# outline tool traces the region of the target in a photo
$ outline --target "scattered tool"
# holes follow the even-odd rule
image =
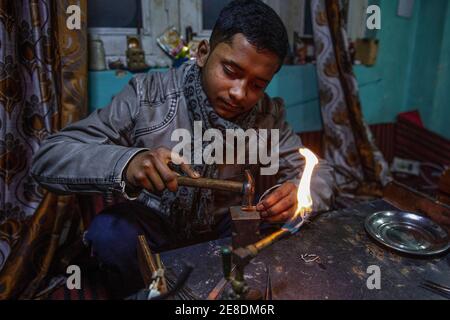
[[[271,278],[270,271],[269,267],[266,266],[266,271],[267,275],[266,282],[266,287],[264,300],[268,301],[273,300],[273,294]]]
[[[225,288],[227,284],[229,279],[227,278],[222,278],[217,284],[209,294],[207,298],[207,300],[216,300],[220,299],[221,295],[222,295]],[[236,270],[236,266],[234,264],[231,268],[230,273],[230,277],[234,276]]]
[[[450,299],[450,288],[443,285],[438,284],[434,282],[427,280],[426,280],[419,286],[422,288],[426,290],[430,291],[443,297],[447,299]]]
[[[164,271],[159,254],[153,255],[149,247],[145,236],[141,235],[138,238],[138,255],[139,265],[143,279],[147,288],[149,288],[149,292],[148,299],[150,300],[157,297],[167,293],[167,284],[165,278]]]
[[[185,263],[183,269],[178,278],[168,270],[166,270],[162,262],[159,254],[153,254],[144,235],[140,235],[138,238],[138,259],[140,271],[147,289],[141,291],[129,298],[132,300],[159,300],[168,299],[177,294],[183,300],[195,300],[199,298],[194,295],[187,288],[183,288],[193,270],[193,266]]]

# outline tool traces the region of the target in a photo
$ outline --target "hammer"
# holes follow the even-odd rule
[[[227,180],[209,179],[203,178],[195,179],[188,177],[178,177],[177,180],[179,186],[191,187],[209,189],[215,190],[228,191],[242,194],[243,198],[242,210],[253,210],[254,208],[253,204],[255,192],[255,184],[254,179],[249,170],[245,170],[245,181],[243,182],[231,181]]]

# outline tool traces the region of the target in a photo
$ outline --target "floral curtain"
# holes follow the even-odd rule
[[[66,22],[69,16],[66,12],[69,5],[78,5],[82,12],[86,12],[87,0],[0,0],[0,299],[15,298],[32,298],[52,265],[57,250],[69,235],[79,228],[81,224],[79,202],[75,197],[60,197],[44,191],[30,176],[29,172],[33,156],[45,138],[70,123],[78,120],[87,113],[87,56],[86,17],[81,14],[81,30],[69,30]],[[61,236],[63,230],[71,232],[65,232],[64,240]]]
[[[348,40],[343,22],[339,0],[311,0],[311,12],[316,52],[317,69],[321,110],[324,128],[324,141],[325,157],[335,168],[337,182],[341,192],[360,195],[381,196],[383,187],[391,181],[391,177],[388,166],[381,153],[376,146],[370,130],[363,117],[358,90],[358,85],[352,68],[352,64],[348,48]]]

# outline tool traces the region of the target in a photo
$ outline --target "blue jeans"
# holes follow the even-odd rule
[[[112,207],[105,210],[94,219],[87,231],[85,239],[89,242],[96,257],[104,268],[108,281],[109,290],[114,298],[122,298],[135,293],[144,288],[144,283],[139,268],[137,254],[137,241],[139,235],[145,235],[153,252],[160,252],[187,246],[198,243],[231,236],[231,222],[228,215],[219,220],[210,233],[197,236],[193,239],[180,241],[168,223],[158,213],[143,205],[132,202],[127,202]]]

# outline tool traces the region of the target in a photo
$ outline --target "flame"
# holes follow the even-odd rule
[[[298,217],[304,218],[304,216],[312,211],[313,203],[310,190],[311,180],[314,168],[319,163],[318,159],[313,152],[305,148],[298,150],[302,156],[305,157],[305,166],[301,180],[297,192],[297,199],[298,201],[296,213],[292,220],[295,221]]]

